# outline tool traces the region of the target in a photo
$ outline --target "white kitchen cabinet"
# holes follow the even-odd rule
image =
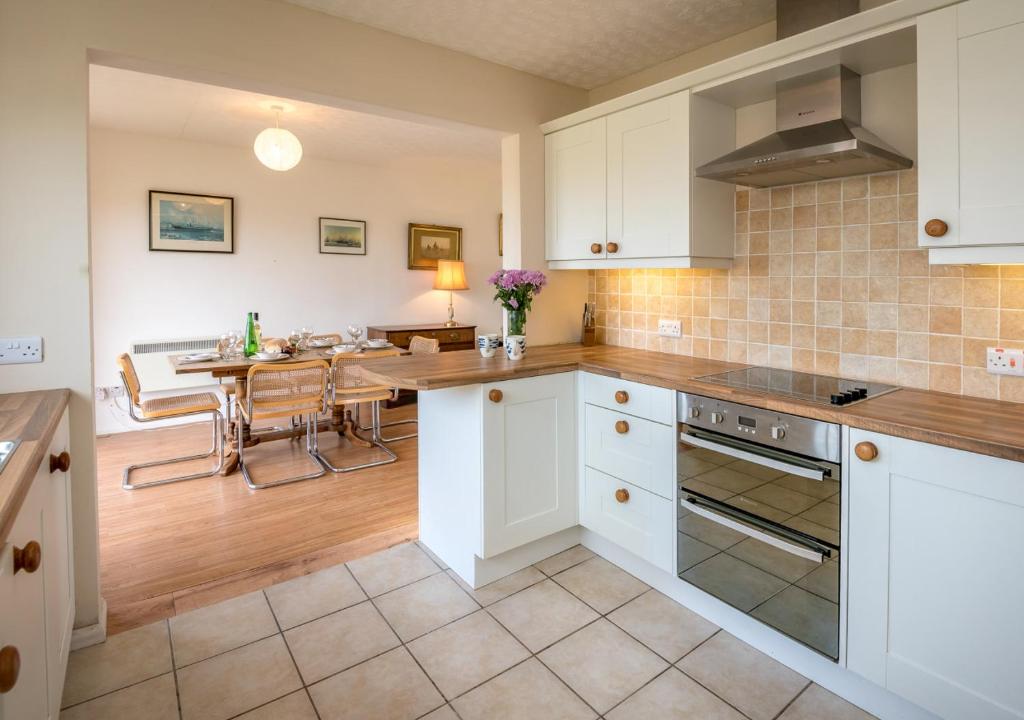
[[[57,428],[24,500],[5,544],[0,550],[0,645],[17,648],[21,666],[17,681],[10,691],[0,695],[0,720],[55,720],[59,713],[74,613],[71,549],[69,475],[56,466],[51,473],[50,456],[57,458],[68,449],[68,420],[66,411]],[[23,552],[34,543],[38,545],[40,564],[33,572],[23,567],[15,573],[15,555]]]
[[[877,458],[864,462],[851,453],[848,472],[849,498],[847,667],[903,697],[950,720],[1024,718],[1024,685],[1021,681],[1020,647],[1024,647],[1024,625],[1020,621],[1020,610],[1024,605],[1024,575],[1020,571],[1019,551],[1024,545],[1024,464],[859,430],[850,430],[850,447],[869,442],[877,448]]]
[[[545,213],[547,260],[580,260],[605,256],[606,230],[605,206],[606,200],[606,120],[599,118],[545,137],[546,215]]]
[[[1020,75],[1024,62],[1024,4],[1018,0],[972,0],[920,16],[917,21],[919,237],[920,246],[929,248],[932,263],[1024,263],[1024,192],[1017,173],[1024,162],[1024,145],[1020,140],[1021,120],[1024,115],[1024,81]],[[929,222],[938,220],[945,225],[933,223],[935,236],[926,231]]]
[[[734,230],[734,186],[692,177],[695,166],[735,148],[735,110],[684,90],[546,135],[546,209],[547,258],[551,268],[682,267],[729,267],[733,254]]]
[[[575,410],[575,378],[573,373],[555,374],[483,385],[483,536],[482,557],[490,557],[573,526],[577,524],[576,433]]]
[[[675,479],[674,466],[676,450],[675,430],[673,426],[661,424],[592,405],[585,405],[585,464],[665,498],[673,498],[675,493]]]

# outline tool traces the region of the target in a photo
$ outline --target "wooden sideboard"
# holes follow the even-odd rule
[[[460,350],[474,349],[476,345],[476,326],[460,324],[454,327],[446,327],[442,321],[438,323],[371,326],[367,326],[367,339],[384,339],[401,348],[407,348],[412,337],[419,336],[439,340],[441,352]]]

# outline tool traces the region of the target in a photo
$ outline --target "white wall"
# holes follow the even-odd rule
[[[342,331],[349,325],[437,322],[447,318],[448,292],[432,290],[433,272],[407,270],[407,226],[410,221],[463,227],[463,257],[471,290],[455,294],[456,318],[492,333],[500,330],[501,316],[485,278],[502,264],[497,252],[497,216],[502,204],[498,141],[492,161],[452,158],[410,159],[398,165],[367,166],[307,157],[294,169],[282,174],[263,167],[249,149],[92,128],[90,135],[90,200],[92,246],[95,379],[98,386],[120,384],[113,359],[134,341],[207,335],[243,328],[246,311],[259,310],[265,336],[280,336],[306,324],[319,331]],[[235,197],[235,253],[230,255],[148,251],[148,191],[152,189],[224,195]],[[366,220],[368,239],[366,256],[324,255],[318,252],[318,218],[324,216]],[[139,428],[106,403],[97,404],[96,421],[98,434]]]

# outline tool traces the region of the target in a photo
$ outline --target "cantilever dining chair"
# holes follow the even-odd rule
[[[255,490],[316,478],[325,474],[316,451],[317,443],[318,415],[326,410],[325,402],[329,367],[322,359],[282,365],[267,363],[258,363],[249,368],[244,389],[237,398],[236,405],[240,417],[247,425],[257,420],[303,416],[306,424],[306,454],[318,466],[315,472],[259,483],[253,482],[244,459],[243,422],[236,422],[238,462],[246,485]]]
[[[364,381],[350,354],[336,354],[331,360],[331,388],[328,400],[331,412],[340,424],[339,434],[346,436],[352,444],[367,448],[376,447],[384,453],[384,459],[350,465],[336,466],[318,449],[318,456],[322,464],[334,473],[343,473],[391,463],[397,461],[397,455],[384,445],[380,430],[380,403],[394,398],[393,388],[381,385],[371,385]],[[369,403],[371,410],[371,425],[365,429],[372,433],[369,440],[356,435],[359,409],[362,403]],[[398,356],[401,352],[397,349],[377,352],[374,357]],[[356,421],[352,417],[352,411],[344,407],[352,405],[356,407]]]
[[[409,348],[412,355],[439,353],[440,343],[436,338],[432,339],[421,336],[414,336],[410,339]],[[380,428],[394,427],[405,425],[418,425],[418,418],[392,421],[381,423]],[[418,431],[409,434],[392,437],[382,437],[382,442],[389,443],[418,437]],[[360,425],[360,429],[365,431],[371,428]],[[394,395],[397,400],[398,393],[396,388]]]
[[[223,417],[220,411],[221,405],[220,399],[213,393],[208,392],[141,400],[141,388],[137,373],[129,354],[123,353],[117,359],[123,384],[129,396],[129,416],[137,422],[145,423],[168,419],[210,414],[212,427],[212,446],[208,452],[199,454],[130,465],[124,469],[122,477],[122,489],[131,490],[213,476],[219,473],[224,464],[224,446]],[[218,463],[212,470],[138,483],[132,483],[131,473],[140,469],[168,465],[210,457],[218,454]]]
[[[326,333],[322,334],[312,335],[309,339],[311,343],[330,340],[331,345],[337,345],[342,344],[343,340],[341,333]]]

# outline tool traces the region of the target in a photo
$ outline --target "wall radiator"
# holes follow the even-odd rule
[[[142,388],[146,393],[214,385],[218,382],[210,373],[176,375],[168,358],[172,355],[195,352],[216,350],[219,336],[197,336],[188,338],[149,340],[131,343],[129,351],[139,377]]]

